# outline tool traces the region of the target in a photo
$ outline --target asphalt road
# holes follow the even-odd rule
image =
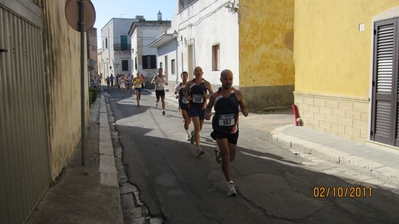
[[[141,106],[137,108],[134,93],[122,98],[117,89],[108,90],[111,107],[115,120],[115,124],[123,150],[123,162],[130,182],[139,188],[141,201],[145,203],[151,215],[163,217],[165,223],[375,223],[399,223],[399,199],[398,195],[381,186],[370,184],[368,177],[337,164],[333,164],[314,158],[310,160],[297,155],[271,139],[270,133],[274,128],[291,123],[293,118],[289,111],[283,111],[267,114],[250,114],[247,118],[240,116],[240,136],[238,142],[239,151],[232,165],[234,181],[236,185],[238,196],[228,197],[225,190],[226,184],[220,165],[216,163],[213,151],[216,143],[210,138],[211,126],[210,121],[205,121],[201,136],[201,144],[206,154],[199,157],[195,152],[195,147],[186,141],[181,116],[173,103],[167,102],[166,115],[162,116],[160,109],[155,109],[155,96],[143,92]]]

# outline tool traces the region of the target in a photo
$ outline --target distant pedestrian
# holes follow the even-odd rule
[[[132,91],[133,77],[133,75],[129,73],[126,78],[127,83],[126,86],[127,89],[126,92],[129,93]]]
[[[194,131],[191,132],[191,143],[196,145],[197,155],[205,154],[200,145],[200,132],[202,128],[204,122],[205,114],[205,109],[208,97],[208,93],[211,94],[213,93],[212,87],[208,81],[202,78],[203,74],[202,68],[198,66],[194,70],[194,74],[195,78],[187,83],[187,84],[183,90],[183,93],[186,99],[190,102],[189,107],[189,115],[194,125]]]
[[[102,78],[100,75],[97,75],[98,86],[101,86]]]
[[[120,88],[120,81],[119,81],[123,74],[117,74],[116,79],[117,87]]]
[[[191,120],[191,119],[188,114],[189,108],[189,101],[184,97],[183,92],[184,87],[187,85],[188,75],[189,74],[185,71],[184,70],[181,74],[182,82],[176,85],[174,95],[175,93],[175,98],[179,99],[178,100],[179,106],[183,119],[184,128],[186,132],[186,140],[189,141],[191,137],[189,133],[189,127]]]
[[[136,76],[133,80],[133,83],[136,95],[137,107],[141,106],[140,105],[141,94],[142,90],[142,86],[144,82],[144,80],[142,76],[141,76],[139,71],[137,71]]]
[[[107,87],[110,87],[110,77],[108,75],[106,79]]]
[[[115,78],[112,73],[110,79],[111,85],[111,89],[113,87]]]
[[[121,93],[123,99],[124,95],[126,87],[126,83],[127,81],[124,74],[123,74],[119,77],[118,82]]]
[[[243,116],[248,116],[248,111],[241,92],[232,87],[233,79],[233,73],[229,70],[226,69],[221,72],[220,79],[222,86],[218,91],[210,95],[208,104],[206,110],[205,119],[210,120],[213,105],[214,106],[215,114],[212,120],[212,125],[213,131],[210,136],[217,141],[218,149],[215,149],[215,154],[217,163],[222,163],[222,168],[227,184],[227,195],[232,196],[236,195],[236,192],[232,176],[230,163],[235,159],[237,148],[237,143],[239,131],[238,128],[239,112],[240,108]]]
[[[155,76],[151,82],[151,83],[155,84],[156,102],[156,108],[158,108],[158,103],[160,98],[161,98],[162,106],[162,115],[165,115],[165,89],[165,85],[169,85],[168,84],[166,80],[166,76],[163,73],[163,69],[161,68],[158,69],[158,74]]]

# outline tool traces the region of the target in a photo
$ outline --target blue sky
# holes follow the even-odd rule
[[[94,26],[97,30],[97,35],[100,36],[101,34],[101,29],[109,22],[111,18],[134,18],[138,15],[142,15],[147,20],[157,20],[157,13],[161,11],[163,20],[171,20],[175,12],[176,0],[91,0],[96,12],[96,20]]]
[[[162,14],[162,18],[165,20],[171,20],[174,13],[175,9],[176,0],[111,0],[91,0],[92,4],[93,4],[96,11],[96,20],[94,26],[99,30],[101,30],[111,18],[134,18],[138,15],[143,15],[146,20],[156,20],[158,11],[160,10]]]

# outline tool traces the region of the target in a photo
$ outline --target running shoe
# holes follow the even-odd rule
[[[214,151],[215,153],[216,161],[219,165],[222,161],[222,159],[223,158],[219,157],[220,153],[220,150],[216,147]]]
[[[204,152],[201,147],[198,147],[197,150],[197,155],[203,155],[204,153]]]
[[[165,115],[165,111],[163,109],[162,111],[162,115],[164,116]]]
[[[227,190],[227,195],[230,196],[235,196],[237,194],[235,188],[234,183],[230,182],[227,184],[226,192]]]
[[[191,138],[190,135],[186,135],[186,140],[189,141],[190,141]]]
[[[191,134],[190,143],[193,144],[194,144],[194,131],[192,131]]]
[[[155,106],[155,108],[158,108],[158,103],[156,103]]]

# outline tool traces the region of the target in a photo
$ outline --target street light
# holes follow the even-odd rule
[[[178,82],[178,75],[179,77],[178,73],[179,75],[178,70],[178,33],[175,29],[173,33],[173,38],[175,38],[175,42],[176,46],[175,50],[176,54],[176,85]]]

